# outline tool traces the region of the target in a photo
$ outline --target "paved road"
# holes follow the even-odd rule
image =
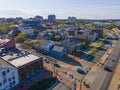
[[[100,72],[97,78],[90,89],[91,90],[108,90],[108,88],[109,86],[114,72],[110,72],[104,70],[100,70]],[[116,44],[115,48],[111,54],[106,61],[104,65],[104,67],[109,66],[110,66],[114,69],[112,70],[114,71],[117,65],[117,63],[120,57],[120,45],[119,47],[120,43],[120,39]]]

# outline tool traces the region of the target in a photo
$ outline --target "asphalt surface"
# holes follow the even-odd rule
[[[104,70],[100,70],[100,72],[97,78],[90,89],[91,90],[108,90],[109,86],[113,76],[114,72],[114,70],[115,70],[120,57],[120,45],[119,47],[120,43],[120,40],[117,41],[119,42],[117,42],[115,47],[111,54],[110,55],[107,59],[103,67],[103,68],[107,66],[113,67],[112,68],[113,72],[106,71],[103,69]]]

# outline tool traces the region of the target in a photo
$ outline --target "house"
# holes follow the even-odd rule
[[[47,52],[48,53],[49,53],[51,48],[55,45],[54,41],[45,40],[41,40],[40,42],[41,46],[40,44],[40,49]]]
[[[16,45],[14,40],[13,39],[9,39],[1,38],[0,41],[0,49],[3,48],[7,50],[9,49],[13,49],[16,48]]]
[[[61,41],[61,45],[66,48],[67,52],[70,53],[75,50],[76,46],[75,45],[75,38],[71,36],[70,36],[65,39]]]
[[[90,41],[94,41],[98,38],[98,34],[96,32],[86,31],[85,31],[84,30],[83,35],[87,35],[88,37],[89,42]]]
[[[13,66],[5,61],[1,58],[0,59],[0,90],[8,90],[19,84],[19,79],[18,70]]]
[[[93,32],[90,32],[89,36],[88,34],[88,38],[90,41],[94,41],[98,38],[98,34]]]
[[[33,36],[34,36],[34,29],[32,27],[28,26],[19,26],[18,29],[19,30],[22,32],[23,32],[28,35]]]
[[[35,55],[26,51],[21,51],[15,50],[17,51],[12,51],[7,54],[5,53],[1,53],[5,55],[3,56],[2,54],[1,58],[5,61],[13,66],[18,70],[19,78],[20,82],[21,82],[27,79],[33,75],[35,75],[35,74],[43,69],[43,58],[40,56]]]
[[[11,39],[16,37],[20,32],[21,34],[21,31],[19,30],[14,30],[10,31],[8,35],[9,35],[9,39],[10,37]]]
[[[65,48],[61,46],[57,46],[55,45],[52,49],[51,51],[50,49],[50,54],[55,57],[58,58],[64,58],[65,57],[67,53]]]
[[[32,27],[35,27],[39,25],[40,24],[40,20],[36,20],[28,19],[30,20],[25,20],[22,22],[23,24],[24,25]]]
[[[43,37],[47,40],[49,40],[53,38],[54,37],[54,33],[52,32],[45,32],[43,35]]]
[[[94,32],[98,34],[98,38],[102,38],[103,36],[103,29],[96,29],[98,30],[94,29],[91,31]]]
[[[86,35],[76,35],[75,37],[74,35],[76,42],[81,42],[85,41],[88,42],[88,36]]]

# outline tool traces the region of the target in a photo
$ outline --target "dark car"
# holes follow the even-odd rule
[[[54,66],[60,68],[60,65],[58,64],[54,64]]]
[[[112,68],[113,67],[105,67],[104,70],[111,72],[113,71]]]
[[[48,59],[45,59],[46,64],[47,63],[50,63]]]
[[[86,74],[86,72],[85,71],[81,69],[77,69],[77,72],[81,74]]]

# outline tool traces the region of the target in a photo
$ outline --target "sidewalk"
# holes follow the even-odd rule
[[[108,90],[120,90],[120,59],[119,62],[117,66],[112,79]]]

